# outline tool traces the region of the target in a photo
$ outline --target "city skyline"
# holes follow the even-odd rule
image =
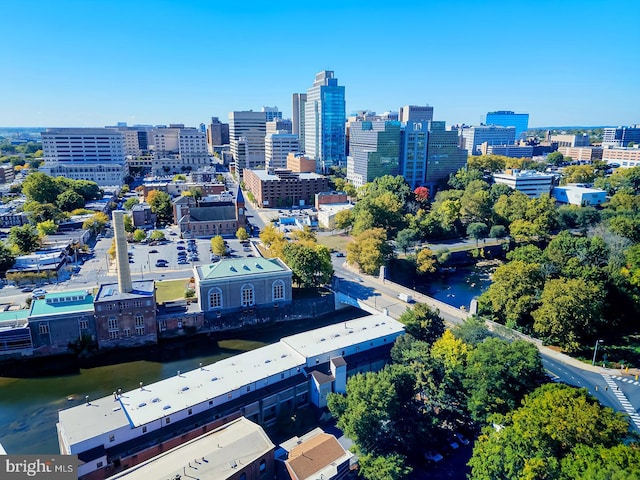
[[[631,60],[640,41],[640,30],[633,24],[640,11],[640,3],[624,0],[612,6],[601,1],[527,2],[484,1],[434,2],[403,7],[350,1],[326,8],[286,1],[267,6],[260,2],[218,4],[202,0],[182,3],[171,0],[133,3],[115,0],[102,10],[77,0],[65,0],[53,3],[10,0],[3,5],[7,43],[0,90],[6,93],[0,113],[0,126],[15,127],[101,126],[124,122],[135,124],[183,123],[192,126],[208,122],[213,115],[225,120],[230,112],[274,106],[291,118],[291,94],[306,91],[311,77],[322,70],[332,70],[346,89],[347,114],[357,110],[396,111],[403,105],[432,105],[437,120],[478,125],[489,111],[509,110],[530,115],[529,126],[598,125],[627,125],[640,123],[639,66]]]

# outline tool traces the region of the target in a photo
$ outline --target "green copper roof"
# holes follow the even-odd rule
[[[22,320],[28,318],[29,314],[29,309],[20,309],[22,310],[6,311],[0,312],[0,322],[12,322],[18,320]],[[0,326],[1,328],[1,323]]]
[[[31,316],[42,316],[66,314],[77,312],[78,313],[90,311],[94,310],[93,301],[94,299],[92,294],[86,290],[78,290],[74,291],[59,292],[46,294],[44,299],[32,300]]]
[[[288,271],[287,267],[280,263],[279,259],[268,259],[256,257],[248,257],[246,258],[222,260],[216,263],[197,267],[198,273],[201,280],[207,280],[233,278],[251,275]]]

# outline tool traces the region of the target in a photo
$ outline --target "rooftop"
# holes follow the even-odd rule
[[[577,192],[582,193],[607,193],[601,189],[592,188],[581,185],[571,184],[566,185],[554,187],[554,190],[568,190]]]
[[[260,180],[264,181],[268,180],[275,181],[285,178],[289,179],[294,178],[298,178],[302,180],[319,179],[325,177],[313,172],[294,172],[283,170],[276,170],[275,173],[270,173],[265,170],[251,170]]]
[[[78,290],[74,291],[70,291],[51,293],[46,294],[44,299],[34,299],[31,306],[31,317],[38,316],[47,316],[74,313],[93,312],[94,308],[93,303],[94,298],[92,294],[89,290]]]
[[[5,330],[9,330],[13,328],[24,327],[28,325],[29,309],[22,309],[20,310],[12,310],[4,311],[0,312],[0,331]]]
[[[149,297],[154,295],[154,280],[149,280],[147,281],[136,281],[132,282],[133,289],[132,292],[126,293],[120,292],[117,283],[101,285],[95,298],[95,302],[106,301],[110,301],[130,299],[134,299],[142,297]]]
[[[342,447],[335,436],[325,433],[318,427],[301,438],[295,437],[281,446],[289,451],[288,457],[286,461],[288,469],[293,473],[292,478],[303,480],[311,477],[316,478],[333,478],[337,472],[337,466],[350,459],[354,455]]]
[[[150,459],[110,478],[115,479],[141,480],[170,478],[170,479],[193,475],[201,479],[214,480],[224,480],[233,476],[240,470],[274,449],[274,445],[264,432],[261,427],[243,417],[241,417],[217,429]]]
[[[288,267],[278,259],[269,259],[258,257],[246,257],[248,258],[230,259],[225,259],[213,264],[198,266],[195,269],[200,280],[225,279],[244,277],[250,275],[261,275],[267,273],[282,272],[291,271]]]

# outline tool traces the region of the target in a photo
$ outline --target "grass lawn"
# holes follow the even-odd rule
[[[352,237],[348,236],[338,235],[317,235],[317,243],[327,246],[331,250],[346,252],[346,245],[352,241]]]
[[[169,301],[184,299],[185,290],[187,289],[188,279],[178,279],[176,280],[165,280],[156,282],[156,299],[157,303],[163,303]]]

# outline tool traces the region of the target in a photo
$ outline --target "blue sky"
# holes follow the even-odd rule
[[[619,125],[640,123],[640,0],[601,1],[545,0],[534,1],[420,0],[412,2],[340,1],[310,2],[304,1],[136,0],[4,0],[0,6],[2,18],[0,126],[103,126],[122,121],[146,124],[183,123],[194,126],[216,115],[226,122],[229,111],[277,106],[290,117],[292,92],[306,92],[317,72],[329,68],[346,88],[347,112],[364,109],[382,112],[408,103],[434,105],[434,118],[452,123],[478,124],[489,110],[510,110],[530,113],[530,126],[573,125]]]

